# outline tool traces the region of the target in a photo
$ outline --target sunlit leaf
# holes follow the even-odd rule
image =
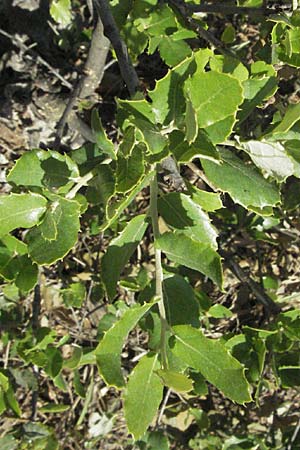
[[[158,199],[158,211],[168,225],[179,230],[194,240],[211,245],[212,248],[217,249],[217,233],[208,216],[196,202],[195,204],[190,197],[182,193],[173,192],[165,195]]]
[[[209,382],[213,384],[232,400],[242,404],[251,401],[250,387],[245,377],[243,366],[237,360],[231,356],[223,345],[218,340],[205,337],[201,331],[186,325],[174,327],[174,336],[171,343],[172,349],[177,357],[181,358],[191,367],[199,371]]]
[[[221,288],[222,288],[222,276],[221,259],[217,252],[208,244],[193,240],[192,238],[181,233],[171,233],[167,232],[159,237],[156,242],[156,246],[164,252],[170,260],[200,272],[207,276]]]
[[[176,392],[188,392],[192,390],[193,388],[193,382],[190,378],[185,375],[181,373],[176,372],[167,370],[160,369],[156,371],[158,372],[157,373],[162,380],[164,385],[170,388]]]
[[[274,184],[266,180],[254,167],[247,164],[239,158],[231,151],[224,149],[221,152],[223,162],[220,166],[212,161],[202,159],[202,164],[206,174],[210,181],[218,188],[224,192],[228,192],[234,201],[249,209],[256,207],[262,209],[269,206],[276,206],[280,201],[280,197],[278,187]]]
[[[76,201],[70,200],[58,196],[54,198],[53,196],[55,207],[53,214],[56,223],[57,233],[56,238],[52,240],[45,239],[44,235],[45,231],[43,223],[39,226],[33,229],[27,234],[26,239],[29,253],[33,260],[39,264],[51,264],[57,260],[63,258],[71,249],[76,243],[80,225],[79,220],[80,210],[80,206]]]
[[[12,194],[8,195],[0,195],[0,236],[3,236],[7,234],[11,231],[17,228],[30,228],[39,223],[42,216],[46,210],[47,201],[43,196],[36,194]]]
[[[185,81],[185,85],[186,89],[190,96],[191,101],[197,114],[199,128],[204,128],[230,116],[236,114],[239,106],[243,100],[243,90],[239,81],[231,76],[226,74],[212,71],[208,72],[197,72]]]

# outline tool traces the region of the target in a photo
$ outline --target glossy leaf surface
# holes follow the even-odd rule
[[[175,372],[173,371],[160,369],[156,372],[162,380],[164,385],[170,388],[176,392],[188,392],[192,390],[193,388],[193,381],[185,375],[181,373]]]
[[[193,240],[208,244],[215,249],[217,248],[217,233],[210,220],[207,214],[203,212],[200,206],[193,202],[191,198],[182,193],[173,192],[160,197],[158,201],[158,211],[168,225],[182,232],[193,239]]]
[[[243,102],[243,90],[239,81],[229,75],[212,71],[210,72],[197,72],[186,81],[185,85],[197,114],[199,128],[205,128],[222,120],[229,116],[236,114],[238,107]]]
[[[211,161],[202,160],[203,167],[207,176],[215,186],[224,192],[228,192],[234,201],[249,209],[252,207],[263,208],[269,206],[274,206],[280,202],[280,198],[279,191],[276,185],[266,180],[257,170],[240,159],[231,151],[223,149],[221,153],[223,163],[219,166]]]
[[[39,264],[51,264],[65,256],[71,249],[75,245],[80,227],[79,219],[80,211],[80,205],[75,201],[56,196],[51,206],[53,209],[53,216],[57,233],[54,239],[50,240],[45,237],[46,229],[43,223],[29,232],[26,237],[26,241],[28,245],[28,251],[33,260]]]
[[[46,210],[47,201],[43,196],[36,194],[12,194],[8,195],[0,195],[0,236],[3,236],[7,234],[11,231],[17,228],[30,228],[39,223],[42,216]]]
[[[173,351],[177,357],[181,358],[191,367],[199,371],[209,382],[213,384],[232,400],[241,404],[251,401],[250,391],[250,387],[245,377],[243,366],[237,360],[231,356],[222,344],[217,340],[205,337],[202,332],[187,325],[173,327],[175,338],[173,342]]]
[[[222,288],[222,279],[221,258],[211,246],[195,240],[181,233],[163,233],[156,242],[157,247],[161,249],[167,256],[170,260],[200,272],[207,276],[221,288]]]

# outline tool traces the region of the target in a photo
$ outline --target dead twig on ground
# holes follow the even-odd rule
[[[256,298],[265,308],[267,315],[280,313],[280,306],[278,305],[264,292],[263,288],[244,271],[235,259],[233,255],[227,252],[220,250],[219,252],[224,259],[224,263],[229,269],[241,282],[246,284],[250,289]]]
[[[22,51],[28,53],[32,58],[36,60],[37,63],[47,68],[55,77],[59,79],[62,84],[63,85],[70,89],[74,88],[73,87],[72,84],[65,80],[63,76],[43,58],[34,50],[33,51],[33,46],[29,46],[25,44],[24,43],[18,36],[14,36],[8,33],[2,29],[0,29],[0,34],[5,37],[6,37],[11,40],[12,43]]]

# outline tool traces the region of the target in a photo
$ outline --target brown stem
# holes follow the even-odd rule
[[[84,99],[93,95],[96,89],[101,82],[105,69],[105,64],[109,48],[109,40],[104,36],[102,23],[100,18],[98,18],[93,34],[90,47],[82,76],[78,80],[74,87],[64,111],[56,127],[56,137],[54,147],[59,148],[64,131],[65,125],[68,124],[73,130],[77,130],[88,139],[90,140],[91,136],[90,130],[77,116],[74,110],[75,105],[78,99]]]

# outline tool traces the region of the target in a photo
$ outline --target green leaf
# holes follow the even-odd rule
[[[173,275],[163,280],[163,287],[164,301],[168,323],[171,325],[188,324],[195,326],[199,326],[199,306],[194,294],[194,291],[189,283],[182,277],[178,275]]]
[[[147,31],[147,34],[154,36],[159,36],[168,34],[168,30],[171,29],[177,30],[177,26],[176,17],[171,9],[164,3],[150,14],[145,17],[141,17],[135,20],[135,25],[139,31]]]
[[[62,290],[63,299],[65,304],[68,307],[72,307],[79,308],[83,305],[82,304],[86,297],[86,290],[84,284],[83,284],[79,282],[75,283],[71,283],[68,287],[68,288]]]
[[[215,144],[222,143],[229,137],[231,133],[232,133],[234,125],[236,121],[236,115],[232,115],[227,117],[226,118],[216,122],[210,126],[206,127],[205,131],[212,144],[217,145]]]
[[[32,261],[27,255],[24,255],[19,258],[19,265],[20,269],[15,281],[16,286],[23,292],[28,292],[33,289],[36,284],[38,280],[38,266],[34,263]]]
[[[131,220],[126,226],[122,232],[117,238],[113,239],[108,248],[106,253],[102,259],[102,278],[109,298],[112,300],[116,293],[116,287],[121,273],[131,256],[142,239],[148,225],[146,221],[146,215],[139,215]]]
[[[250,166],[240,159],[233,153],[229,150],[223,149],[221,153],[223,164],[219,165],[211,161],[201,160],[206,175],[215,186],[224,192],[228,192],[234,201],[249,209],[256,208],[262,209],[269,206],[276,206],[280,201],[279,189],[272,183],[267,181],[254,167]]]
[[[2,450],[17,450],[19,446],[19,442],[10,434],[8,434],[0,438],[0,446]],[[0,406],[0,412],[1,410],[1,405]],[[1,401],[0,403],[1,404]]]
[[[152,124],[150,121],[134,118],[131,122],[140,130],[142,138],[141,140],[146,146],[148,151],[152,154],[158,154],[163,151],[167,143],[167,139],[165,135],[162,134],[160,128],[157,126]]]
[[[186,139],[188,143],[189,144],[193,143],[195,140],[198,134],[198,125],[196,112],[191,101],[189,97],[187,97],[186,102],[186,112],[185,116],[186,132]]]
[[[0,386],[3,391],[7,391],[9,387],[9,382],[8,378],[4,373],[0,372]]]
[[[154,90],[149,92],[149,96],[152,101],[152,110],[158,123],[166,125],[174,121],[174,126],[178,126],[183,122],[185,107],[185,96],[183,92],[183,83],[194,66],[193,58],[188,58],[170,70],[167,75],[158,81],[157,82]]]
[[[39,408],[39,411],[42,413],[51,413],[51,414],[55,413],[59,413],[64,412],[70,409],[70,405],[63,404],[49,403]]]
[[[276,92],[278,82],[276,76],[266,76],[265,74],[258,78],[251,78],[243,82],[245,100],[237,116],[240,124],[245,121],[256,107],[261,105],[263,102],[265,100],[271,96]]]
[[[235,29],[232,24],[228,24],[230,25],[227,25],[222,34],[221,39],[223,43],[229,44],[233,43],[236,37],[236,34]]]
[[[125,158],[120,152],[118,155],[117,164],[116,179],[117,183],[116,187],[116,191],[121,193],[125,193],[131,190],[139,181],[144,174],[145,169],[144,166],[144,149],[140,146],[136,145],[133,149],[129,155]]]
[[[212,317],[216,318],[217,319],[225,318],[229,318],[233,316],[233,313],[227,308],[220,304],[215,304],[208,310],[208,314]]]
[[[199,371],[209,382],[213,384],[232,400],[238,403],[243,404],[251,401],[250,387],[245,377],[243,366],[234,358],[227,351],[220,341],[205,337],[201,331],[190,326],[186,325],[174,327],[173,346],[172,350],[177,357],[181,358],[191,367]]]
[[[160,369],[156,372],[162,380],[164,385],[170,388],[176,392],[188,392],[192,390],[193,388],[193,381],[187,376],[181,373],[176,372],[168,370],[164,370]]]
[[[289,105],[282,120],[272,131],[272,135],[276,134],[277,133],[284,133],[290,130],[300,119],[300,103],[297,104]]]
[[[58,202],[54,203],[52,203],[46,212],[42,224],[40,225],[40,229],[42,234],[45,239],[46,240],[51,241],[56,239],[57,237],[57,214],[59,218],[60,211]]]
[[[56,239],[50,241],[44,237],[45,229],[43,223],[29,232],[26,237],[26,241],[28,245],[28,250],[31,257],[36,263],[49,265],[62,258],[71,250],[77,241],[77,237],[80,227],[79,219],[80,211],[80,205],[76,201],[70,200],[57,196],[53,196],[55,208],[53,215],[56,223],[57,233]]]
[[[185,83],[186,92],[189,93],[193,106],[197,113],[199,128],[205,128],[228,117],[236,114],[238,107],[243,102],[243,90],[240,82],[236,79],[229,75],[213,71],[207,72],[200,72],[198,71],[188,79]]]
[[[5,245],[5,246],[10,252],[15,253],[19,255],[24,255],[28,253],[27,245],[18,239],[14,236],[10,235],[6,235],[1,238],[1,243]]]
[[[255,165],[261,169],[268,175],[281,182],[285,180],[288,177],[294,174],[294,164],[292,160],[288,155],[283,145],[278,142],[257,141],[251,140],[253,141],[244,142],[240,143],[241,147],[248,153]]]
[[[100,164],[95,170],[96,175],[89,183],[86,194],[86,197],[89,202],[95,204],[95,205],[100,204],[106,205],[115,192],[115,180],[113,172],[110,166],[105,164]]]
[[[120,153],[125,157],[129,157],[136,143],[135,129],[133,126],[129,126],[125,131],[122,141],[119,146],[118,154],[119,153]]]
[[[96,357],[98,369],[105,382],[110,386],[114,386],[121,389],[125,384],[121,369],[121,353],[124,342],[129,332],[135,327],[138,322],[144,315],[155,303],[151,302],[142,306],[138,305],[132,307],[124,313],[120,320],[115,323],[106,333],[96,348],[94,353]]]
[[[12,410],[16,415],[16,416],[21,417],[22,413],[18,402],[15,395],[14,390],[11,385],[9,387],[5,393],[4,394],[5,402]]]
[[[170,448],[167,436],[164,435],[162,431],[153,431],[148,433],[147,444],[147,450],[170,450]],[[8,450],[14,450],[10,448],[9,448]]]
[[[23,154],[17,161],[7,178],[10,183],[14,183],[18,186],[29,186],[46,187],[59,193],[67,193],[74,183],[73,180],[79,177],[79,170],[76,163],[67,155],[63,155],[57,152],[50,150],[46,151],[38,149]]]
[[[126,118],[131,118],[136,117],[136,118],[151,122],[153,124],[155,124],[155,117],[150,103],[145,100],[146,99],[140,100],[124,100],[118,99],[118,119],[122,124]],[[125,132],[127,132],[127,128]],[[132,128],[134,127],[129,127]]]
[[[7,234],[11,231],[17,228],[30,228],[39,223],[41,217],[46,210],[47,201],[43,196],[36,194],[12,194],[8,195],[0,195],[0,235],[1,237]]]
[[[230,74],[231,75],[236,78],[242,82],[248,79],[249,75],[248,69],[240,62],[237,58],[226,55],[213,55],[210,59],[209,63],[211,70]]]
[[[71,8],[71,0],[54,0],[51,4],[50,11],[50,13],[53,19],[60,24],[65,27],[70,24],[70,23],[72,19]]]
[[[201,208],[205,211],[209,212],[213,212],[223,207],[222,200],[221,202],[220,194],[212,192],[209,192],[202,190],[191,184],[186,182],[188,191],[191,196],[192,199],[195,203],[199,204]]]
[[[204,243],[209,244],[213,249],[217,249],[217,233],[215,229],[212,225],[210,219],[207,214],[203,212],[200,206],[193,202],[192,198],[182,193],[175,192],[164,195],[158,199],[158,211],[168,225],[182,232],[194,240]]]
[[[83,384],[81,383],[80,379],[80,375],[78,370],[76,368],[74,371],[74,377],[73,381],[74,385],[74,389],[77,395],[78,395],[82,398],[85,398],[86,394],[85,388]]]
[[[53,379],[58,376],[63,366],[63,359],[61,353],[57,348],[53,347],[47,347],[45,353],[47,361],[45,366],[44,369],[47,374]]]
[[[212,246],[194,240],[188,236],[181,233],[165,233],[156,240],[156,246],[164,252],[170,260],[200,272],[209,277],[213,281],[222,289],[222,282],[223,284],[222,276],[221,259],[217,252],[210,247]]]
[[[74,345],[72,356],[69,358],[64,360],[63,365],[64,369],[74,370],[75,369],[78,367],[81,359],[82,353],[82,348],[80,347],[75,347]]]
[[[290,49],[289,55],[290,57],[294,54],[300,53],[300,27],[295,27],[295,28],[288,30],[286,34],[286,43],[288,40],[288,44]]]
[[[5,402],[4,393],[1,388],[0,391],[0,415],[1,415],[6,411],[7,407]],[[5,450],[9,450],[11,449],[10,445],[9,447],[5,447],[4,446]],[[0,438],[0,444],[2,444],[2,439],[4,438]]]
[[[0,247],[0,274],[5,280],[9,281],[13,281],[16,277],[19,272],[20,266],[19,268],[18,258],[14,257],[13,253],[9,251],[6,247]]]
[[[107,136],[103,128],[101,120],[98,113],[96,109],[93,109],[91,117],[91,122],[92,130],[94,135],[95,141],[99,148],[112,159],[114,160],[116,159],[115,148],[113,143]]]
[[[161,57],[167,65],[172,66],[176,65],[182,61],[187,57],[191,55],[192,51],[188,44],[182,40],[178,41],[172,39],[172,36],[162,35],[159,41],[159,50]]]
[[[126,423],[129,431],[133,436],[136,441],[143,436],[154,417],[158,409],[162,399],[163,391],[163,386],[158,375],[155,373],[159,369],[158,354],[153,355],[147,354],[138,363],[130,375],[129,378],[124,395],[124,407]]]
[[[166,277],[163,281],[163,294],[167,320],[170,325],[189,324],[193,326],[198,327],[200,323],[199,320],[199,304],[195,297],[194,291],[190,284],[181,276],[176,274],[171,276]],[[155,295],[155,283],[154,281],[149,285],[139,294],[138,299],[140,303],[150,301]],[[160,335],[160,323],[158,323],[159,333]],[[154,327],[155,325],[153,322],[154,318],[151,322]]]
[[[133,200],[140,191],[148,185],[150,181],[153,176],[153,171],[151,171],[142,178],[138,183],[132,190],[132,191],[116,201],[107,205],[107,219],[100,228],[100,231],[103,231],[110,227],[118,218],[124,210]]]
[[[170,134],[169,139],[169,146],[170,150],[173,154],[178,162],[183,163],[187,163],[198,157],[215,160],[219,160],[220,158],[218,151],[211,141],[207,133],[203,130],[199,130],[198,134],[195,140],[190,144],[184,140],[185,136],[181,131],[175,130]]]

